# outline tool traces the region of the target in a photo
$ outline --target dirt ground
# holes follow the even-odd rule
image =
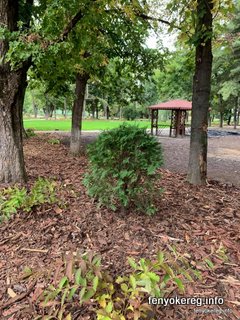
[[[184,173],[173,173],[169,170],[180,172],[186,170],[189,145],[189,138],[178,139],[159,138],[163,145],[165,157],[165,168],[160,170],[162,177],[156,184],[156,188],[163,188],[162,196],[155,199],[155,204],[158,208],[155,216],[151,217],[140,215],[131,209],[126,216],[119,212],[113,212],[105,208],[99,208],[88,196],[82,184],[83,176],[87,169],[87,159],[83,156],[78,158],[69,156],[67,145],[49,143],[50,134],[34,137],[25,142],[25,157],[30,186],[39,176],[57,180],[59,203],[34,208],[30,213],[19,212],[13,219],[0,225],[0,320],[32,320],[38,315],[47,315],[47,309],[39,309],[38,297],[52,280],[45,276],[47,271],[55,277],[61,259],[66,252],[84,252],[91,250],[101,254],[103,267],[113,275],[129,273],[127,257],[131,256],[137,259],[141,257],[153,257],[159,250],[169,250],[170,246],[175,246],[180,254],[186,256],[192,266],[200,264],[203,278],[200,282],[187,282],[184,297],[223,297],[225,301],[223,306],[214,306],[203,308],[201,313],[196,313],[193,307],[185,306],[157,307],[154,320],[195,320],[204,319],[208,320],[225,319],[235,320],[240,319],[239,303],[240,299],[240,189],[227,183],[237,183],[240,166],[236,153],[239,148],[239,138],[231,137],[211,138],[209,142],[209,176],[215,179],[224,179],[224,183],[209,180],[208,186],[194,187],[186,183]],[[84,308],[78,308],[73,320],[93,320],[96,318]],[[34,276],[27,278],[22,277],[25,266],[31,268]],[[209,257],[215,266],[210,268],[200,263]],[[224,248],[228,260],[219,259],[219,253]],[[85,140],[91,141],[95,137],[87,134]],[[225,173],[229,180],[225,181]],[[67,136],[64,142],[67,144]]]
[[[234,135],[211,137],[208,140],[208,178],[211,180],[217,180],[223,183],[232,184],[240,187],[240,134],[238,135]],[[158,141],[162,144],[164,152],[164,168],[174,172],[186,174],[187,170],[189,154],[190,140],[189,136],[182,138],[172,138],[165,136],[158,136]],[[83,132],[83,139],[84,143],[89,143],[95,139],[99,133],[97,132]],[[62,133],[58,134],[62,139],[65,145],[69,145],[68,133]]]
[[[212,137],[208,139],[208,178],[220,181],[226,183],[240,186],[240,135],[238,136],[230,136]],[[171,171],[181,173],[187,173],[188,159],[189,155],[190,137],[180,138],[158,137],[158,138],[164,149],[165,168]]]

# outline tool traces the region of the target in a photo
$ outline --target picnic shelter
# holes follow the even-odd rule
[[[149,107],[151,114],[151,133],[153,136],[154,132],[154,128],[155,130],[155,134],[158,135],[159,127],[158,118],[159,120],[159,110],[171,110],[171,119],[169,135],[171,137],[175,137],[184,136],[186,132],[186,123],[187,111],[191,110],[192,108],[192,102],[185,100],[172,100],[170,101],[169,101],[150,106]]]

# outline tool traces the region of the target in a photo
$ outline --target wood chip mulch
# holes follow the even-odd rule
[[[131,256],[137,259],[141,257],[153,257],[156,252],[165,249],[170,245],[176,246],[178,251],[190,255],[192,261],[202,261],[212,253],[216,252],[221,246],[225,248],[229,261],[224,262],[215,256],[211,258],[214,264],[214,269],[206,268],[202,271],[203,281],[187,285],[185,296],[224,297],[225,305],[208,307],[213,311],[197,314],[193,307],[183,306],[159,307],[157,319],[240,319],[240,189],[213,181],[209,181],[208,185],[203,187],[194,187],[185,182],[185,175],[172,173],[167,170],[161,170],[162,177],[158,184],[164,189],[161,197],[156,200],[158,211],[155,216],[149,217],[130,212],[126,215],[103,208],[99,208],[87,195],[81,181],[87,168],[87,157],[78,158],[69,156],[67,147],[61,144],[51,145],[46,134],[28,140],[25,144],[25,156],[30,185],[40,176],[56,180],[59,186],[59,203],[51,206],[47,205],[35,209],[30,213],[19,213],[8,222],[0,225],[0,319],[33,319],[36,311],[35,299],[37,290],[45,285],[41,276],[33,281],[22,280],[21,276],[25,266],[39,271],[56,267],[64,253],[70,251],[84,252],[90,249],[102,255],[103,266],[114,274],[122,274],[128,271],[127,257]],[[75,319],[93,319],[89,314]]]

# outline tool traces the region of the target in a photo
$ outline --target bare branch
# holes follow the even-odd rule
[[[84,12],[83,14],[82,10],[79,10],[76,14],[71,20],[66,27],[62,33],[58,41],[58,42],[62,42],[62,41],[66,40],[66,39],[71,31],[72,31],[80,20],[84,17]],[[90,1],[93,3],[97,1],[95,0]]]
[[[84,15],[81,10],[72,18],[72,19],[68,24],[62,33],[58,41],[59,42],[66,40],[66,39],[69,34],[74,28],[77,24],[84,16]]]

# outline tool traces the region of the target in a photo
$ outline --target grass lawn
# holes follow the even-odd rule
[[[24,122],[24,126],[27,130],[27,128],[31,128],[37,131],[52,131],[56,130],[65,131],[70,131],[71,127],[71,123],[70,119],[66,120],[55,120],[35,119],[25,119]],[[111,120],[83,120],[83,130],[103,130],[115,128],[125,122],[132,125],[136,124],[140,126],[141,127],[145,127],[150,128],[150,120],[136,121],[131,121]]]

